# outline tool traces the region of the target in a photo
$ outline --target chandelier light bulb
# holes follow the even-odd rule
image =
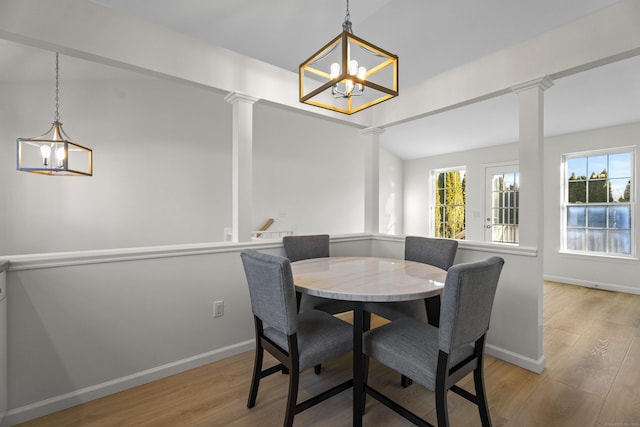
[[[359,67],[357,73],[357,77],[362,80],[365,80],[366,76],[366,68],[364,67]],[[361,91],[364,89],[362,84],[358,84],[358,90]]]
[[[62,167],[64,166],[65,154],[65,150],[63,146],[62,146],[58,148],[57,147],[56,154],[57,167]]]
[[[332,63],[331,66],[330,71],[331,69],[330,74],[332,79],[337,78],[340,74],[340,64],[338,63]]]
[[[40,148],[43,163],[44,167],[49,165],[49,160],[51,153],[51,146],[47,145],[42,145]]]
[[[358,64],[357,60],[352,60],[350,61],[349,62],[349,75],[356,75],[358,71]]]

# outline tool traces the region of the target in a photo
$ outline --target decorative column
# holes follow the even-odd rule
[[[233,145],[232,150],[232,242],[249,242],[252,238],[252,176],[253,108],[253,104],[259,99],[237,92],[231,92],[224,99],[233,106],[232,133]]]
[[[544,91],[552,86],[553,82],[549,77],[545,77],[521,84],[511,89],[518,95],[519,105],[519,171],[520,175],[519,220],[519,246],[537,248],[537,257],[533,264],[535,276],[530,277],[531,286],[526,289],[521,290],[524,297],[537,302],[537,313],[532,313],[533,317],[537,319],[537,347],[536,355],[538,360],[544,360],[543,349],[544,318],[543,313],[543,270],[544,248],[544,101]]]
[[[544,172],[543,168],[544,126],[544,91],[553,85],[552,79],[544,77],[511,88],[518,95],[519,103],[519,170],[521,179],[520,186],[519,215],[519,242],[521,246],[535,247],[542,252],[543,234],[543,184]]]
[[[365,146],[365,199],[364,214],[365,218],[364,225],[364,232],[369,233],[379,233],[379,213],[380,209],[379,198],[379,178],[380,172],[379,135],[383,133],[385,129],[379,128],[367,128],[360,131],[363,136],[363,142]]]

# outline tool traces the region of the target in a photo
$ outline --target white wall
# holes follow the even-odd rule
[[[631,293],[640,294],[640,283],[637,279],[640,275],[640,264],[637,259],[625,259],[612,257],[584,256],[561,253],[560,231],[561,221],[561,183],[563,179],[561,168],[562,154],[615,147],[636,146],[636,151],[640,140],[640,123],[631,124],[548,138],[545,142],[545,207],[544,215],[545,227],[545,248],[544,271],[545,279]],[[638,210],[635,209],[635,244],[638,245]],[[638,168],[636,164],[636,179],[632,186],[636,192],[637,198]]]
[[[0,83],[0,150],[0,255],[87,250],[217,241],[223,240],[223,227],[231,223],[231,108],[218,93],[152,78],[143,78],[131,73],[131,81],[61,81],[60,118],[68,135],[80,144],[93,149],[94,177],[52,177],[16,171],[16,138],[36,136],[45,132],[52,121],[55,107],[52,82]]]
[[[28,269],[9,272],[9,409],[21,408],[18,413],[33,411],[28,405],[35,405],[36,414],[99,396],[101,392],[112,392],[171,373],[174,364],[182,370],[232,353],[234,346],[245,346],[243,350],[250,349],[253,333],[248,294],[237,249],[226,253],[134,260],[124,254],[122,261]],[[213,301],[225,300],[225,316],[214,319],[211,315]]]
[[[253,216],[253,229],[258,230],[269,217],[276,221],[269,230],[289,230],[297,234],[327,233],[332,235],[364,231],[364,148],[361,144],[358,129],[324,119],[258,102],[254,105]]]

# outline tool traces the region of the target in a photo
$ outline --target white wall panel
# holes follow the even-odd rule
[[[327,233],[331,235],[362,232],[364,228],[364,147],[359,143],[360,135],[355,127],[346,126],[324,119],[286,110],[269,105],[259,103],[254,106],[254,146],[253,221],[254,229],[259,229],[269,217],[275,220],[272,230],[290,230],[297,234]]]
[[[130,81],[61,81],[60,118],[68,135],[78,143],[93,149],[94,177],[53,177],[15,171],[16,146],[13,142],[18,136],[35,136],[44,132],[52,120],[55,103],[53,82],[35,82],[28,84],[0,84],[0,139],[6,142],[0,145],[0,212],[0,255],[86,250],[221,241],[224,227],[231,223],[231,108],[218,93],[152,78],[140,78],[133,74]]]

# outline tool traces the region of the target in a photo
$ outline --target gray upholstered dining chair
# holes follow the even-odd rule
[[[324,234],[320,235],[310,235],[288,236],[283,237],[283,244],[286,256],[291,262],[315,258],[322,258],[330,256],[330,239],[329,235]],[[353,310],[352,304],[348,301],[343,301],[333,300],[305,294],[300,295],[299,308],[300,311],[305,311],[313,309],[321,310],[331,314],[336,314]]]
[[[405,260],[418,262],[435,266],[442,269],[447,270],[452,266],[456,255],[458,244],[458,240],[439,238],[432,238],[412,236],[407,236],[405,240]],[[427,321],[436,326],[439,316],[439,296],[422,300],[388,303],[364,303],[364,311],[374,313],[389,320],[394,320],[408,316],[423,321]]]
[[[484,382],[483,367],[485,340],[497,286],[504,261],[501,257],[492,257],[485,260],[452,266],[448,271],[442,298],[439,328],[408,317],[394,321],[365,333],[363,346],[366,357],[371,357],[412,379],[435,393],[438,427],[448,426],[447,396],[448,390],[455,392],[478,406],[482,425],[488,427],[491,423]],[[365,375],[365,389],[367,393],[418,426],[431,425],[366,384]],[[475,394],[458,387],[456,383],[473,371]]]
[[[260,380],[267,376],[280,371],[289,374],[289,387],[284,426],[292,426],[295,415],[308,408],[352,386],[353,380],[348,380],[298,404],[299,373],[310,367],[352,351],[353,347],[353,330],[350,324],[322,311],[312,310],[298,313],[290,261],[283,257],[261,253],[253,250],[245,250],[240,253],[248,285],[255,327],[256,347],[254,366],[247,408],[255,407]],[[264,349],[273,355],[280,363],[267,369],[262,368]]]
[[[366,314],[365,326],[369,330],[370,318],[370,313],[374,313],[389,320],[394,320],[406,317],[411,317],[438,327],[440,308],[440,295],[418,300],[387,303],[364,303],[364,310]],[[405,260],[418,262],[435,266],[442,269],[447,270],[452,266],[457,252],[458,241],[451,239],[407,236],[405,240]],[[412,383],[411,379],[403,375],[401,379],[401,387],[407,387]]]

